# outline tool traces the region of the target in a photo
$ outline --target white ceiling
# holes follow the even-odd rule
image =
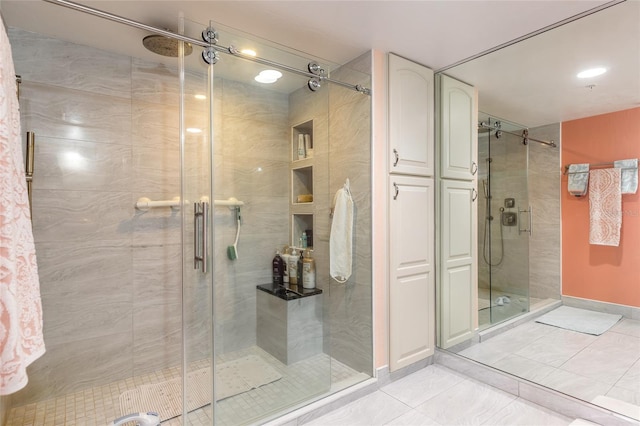
[[[540,1],[246,1],[178,1],[129,0],[85,1],[81,3],[154,26],[176,30],[177,15],[182,11],[185,17],[203,23],[211,20],[273,42],[304,52],[310,56],[341,64],[371,49],[394,52],[435,69],[439,69],[516,38],[606,3],[594,0]],[[482,58],[483,70],[448,70],[450,74],[464,79],[479,87],[481,108],[485,99],[491,99],[492,107],[501,99],[516,98],[528,103],[537,102],[548,114],[538,117],[540,111],[530,108],[532,116],[502,117],[531,125],[580,116],[580,107],[563,106],[556,111],[549,111],[555,101],[545,102],[538,87],[549,81],[554,93],[559,92],[553,77],[576,65],[575,61],[554,72],[556,66],[572,56],[572,34],[567,34],[563,40],[555,43],[557,54],[546,57],[541,56],[549,47],[536,45],[518,54],[521,59],[504,61],[501,67],[489,66],[501,61]],[[67,40],[136,56],[144,55],[140,41],[145,32],[37,0],[0,0],[3,15],[8,25],[58,37]],[[634,67],[637,73],[640,53],[628,42],[615,58],[620,69]],[[639,39],[640,12],[634,10],[635,15],[624,15],[627,31],[637,31],[630,36]],[[617,45],[598,43],[591,48],[591,54],[610,50]],[[597,87],[593,90],[603,94],[605,87]],[[629,0],[636,10],[639,1]],[[527,80],[532,76],[536,77],[535,83]],[[597,108],[590,108],[589,115]]]

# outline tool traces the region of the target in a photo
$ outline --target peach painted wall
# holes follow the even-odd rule
[[[562,176],[562,295],[625,305],[640,307],[640,193],[622,195],[622,218],[621,239],[619,247],[589,245],[589,197],[576,198],[567,193],[567,176]],[[640,108],[626,110],[562,123],[562,164],[611,162],[618,159],[640,158]]]

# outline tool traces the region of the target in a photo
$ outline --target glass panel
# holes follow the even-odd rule
[[[479,173],[482,201],[478,206],[478,251],[479,255],[478,286],[479,326],[481,330],[525,312],[529,309],[528,285],[529,281],[528,252],[529,236],[529,207],[527,181],[527,161],[528,145],[523,144],[522,133],[524,127],[480,112],[478,117],[481,122],[478,139]]]
[[[210,112],[212,103],[211,83],[214,69],[202,60],[198,48],[187,56],[188,48],[181,44],[181,120],[180,124],[182,161],[181,168],[182,197],[184,201],[182,238],[183,244],[183,297],[182,301],[184,344],[183,369],[184,381],[183,410],[190,425],[211,425],[213,421],[213,378],[212,374],[213,356],[213,297],[212,293],[214,272],[211,252],[213,237],[211,216],[212,160],[212,133]],[[199,34],[205,26],[193,21],[183,20],[183,30],[186,35]]]
[[[307,78],[280,70],[282,76],[274,83],[259,83],[254,78],[269,67],[226,55],[215,66],[214,97],[215,163],[217,167],[214,191],[216,199],[226,200],[234,197],[245,204],[238,209],[215,207],[216,250],[215,315],[216,331],[215,416],[216,424],[238,425],[252,423],[328,391],[330,387],[330,349],[326,344],[329,334],[323,309],[330,295],[323,283],[325,274],[318,274],[316,289],[304,289],[300,274],[290,276],[289,290],[272,285],[272,263],[277,249],[289,263],[288,272],[303,269],[299,262],[300,250],[304,244],[311,250],[318,271],[328,270],[319,227],[328,228],[320,220],[320,208],[328,206],[328,91],[325,87],[314,93],[307,88]],[[240,48],[249,45],[260,56],[278,60],[301,68],[302,59],[219,29],[220,45],[234,44]],[[285,253],[284,246],[296,246],[296,253]]]
[[[240,206],[219,205],[212,207],[214,238],[213,274],[214,320],[214,424],[237,425],[255,423],[370,377],[372,373],[371,300],[370,97],[325,82],[315,93],[308,88],[309,77],[279,69],[281,75],[274,83],[260,83],[254,78],[269,67],[222,53],[214,67],[212,116],[214,180],[213,200],[239,200]],[[331,224],[329,214],[335,191],[342,187],[350,176],[358,210],[352,279],[346,285],[334,282],[329,276],[329,235]],[[304,71],[311,60],[299,54],[261,40],[256,40],[212,22],[219,35],[218,45],[252,49],[261,56]],[[343,79],[370,87],[370,58],[368,54],[335,72]],[[273,260],[277,249],[288,266],[289,285],[273,286]],[[313,258],[316,270],[314,283],[293,273],[297,268],[301,249],[308,249],[304,256]],[[187,35],[198,39],[204,26],[187,26]],[[333,65],[321,63],[326,73],[333,72]],[[199,58],[200,48],[195,48],[193,56]],[[186,331],[187,357],[190,334]],[[330,117],[329,110],[341,113]]]
[[[21,92],[23,130],[36,133],[33,224],[40,275],[47,352],[29,368],[29,384],[12,398],[12,424],[54,423],[69,424],[80,421],[93,424],[105,424],[130,413],[160,412],[163,420],[182,413],[157,399],[145,404],[141,394],[151,389],[173,387],[180,384],[183,334],[181,275],[181,207],[136,208],[136,202],[143,197],[153,201],[172,200],[180,195],[179,72],[177,60],[146,52],[138,57],[130,57],[13,28],[10,34],[12,44],[20,47],[14,56],[16,71],[24,77]],[[36,65],[29,58],[37,57],[43,42],[51,46],[42,64]],[[208,330],[198,323],[199,334],[189,341],[198,341]],[[192,319],[186,319],[189,334],[194,327]],[[23,417],[31,411],[36,418]],[[114,23],[114,31],[121,29]]]

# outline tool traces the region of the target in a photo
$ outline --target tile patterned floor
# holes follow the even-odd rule
[[[596,336],[580,333],[530,321],[464,350],[459,354],[492,367],[590,402],[599,395],[615,398],[630,404],[640,405],[640,321],[624,318],[601,336]]]
[[[226,426],[248,424],[272,413],[276,413],[299,401],[327,391],[330,385],[334,391],[366,377],[347,366],[322,354],[288,366],[282,363],[258,347],[252,347],[245,350],[220,356],[218,361],[223,362],[254,354],[263,358],[283,376],[280,380],[241,394],[217,402],[216,424]],[[122,393],[143,384],[157,383],[181,376],[181,368],[175,367],[147,375],[135,377],[105,385],[35,403],[13,408],[9,414],[6,426],[62,425],[67,426],[104,426],[122,415],[120,411],[119,398]],[[209,405],[188,414],[186,422],[180,417],[163,422],[163,426],[176,426],[184,424],[198,426],[209,426],[213,424],[213,407]],[[189,368],[196,369],[207,367],[207,361],[192,364]]]
[[[432,365],[384,387],[379,390],[314,420],[307,425],[316,426],[329,426],[334,425],[365,426],[388,425],[402,426],[441,425],[551,425],[569,425],[574,420],[491,387],[467,378],[442,366]]]

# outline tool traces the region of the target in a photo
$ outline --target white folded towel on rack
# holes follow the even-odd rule
[[[572,195],[578,197],[582,197],[587,193],[589,177],[589,166],[588,162],[583,164],[570,164],[568,172],[568,192]]]
[[[340,283],[344,283],[348,280],[352,273],[352,248],[353,226],[353,214],[354,204],[351,196],[349,179],[347,179],[343,187],[336,192],[334,199],[334,206],[330,237],[330,274],[333,279]]]
[[[622,194],[636,194],[638,187],[638,159],[627,159],[621,160],[614,161],[614,167],[621,168],[621,190]]]

